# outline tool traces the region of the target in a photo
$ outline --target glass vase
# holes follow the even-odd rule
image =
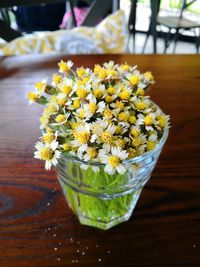
[[[88,162],[86,163],[77,158],[70,156],[62,155],[56,168],[58,179],[66,199],[69,206],[77,216],[81,224],[95,227],[106,230],[120,223],[128,220],[131,216],[143,188],[149,179],[161,152],[168,135],[168,129],[165,129],[162,137],[155,149],[135,158],[126,160],[123,162],[126,169],[125,175],[120,174],[108,175],[104,170],[104,164]]]

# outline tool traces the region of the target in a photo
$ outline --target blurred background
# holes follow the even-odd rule
[[[45,48],[37,51],[43,53],[52,52],[58,46],[56,38],[61,38],[57,35],[57,31],[65,31],[64,36],[71,35],[70,29],[72,29],[73,36],[79,27],[88,27],[90,30],[86,34],[86,38],[90,37],[91,41],[95,41],[95,45],[102,46],[102,40],[106,35],[106,30],[109,30],[109,25],[102,22],[111,15],[116,13],[120,9],[124,11],[125,17],[119,22],[119,17],[107,21],[117,29],[116,23],[123,23],[123,27],[119,30],[119,36],[122,36],[122,31],[127,43],[126,48],[115,50],[118,53],[160,53],[199,53],[200,37],[200,0],[160,0],[131,0],[84,0],[80,1],[76,0],[61,1],[49,0],[41,0],[30,1],[20,0],[16,1],[8,0],[6,1],[0,1],[0,42],[1,54],[15,54],[15,45],[16,47],[16,54],[19,54],[22,50],[19,43],[15,41],[23,37],[23,42],[27,42],[28,53],[35,53],[33,41],[30,48],[30,40],[26,36],[34,36],[34,38],[43,38],[49,31],[53,32],[56,31],[54,43],[49,50]],[[91,28],[98,27],[98,24],[102,24],[104,28],[104,34],[101,40],[101,44],[95,40],[95,36],[91,31]],[[106,53],[106,49],[92,50],[95,52]],[[84,37],[84,30],[79,30],[79,33]],[[117,42],[113,37],[112,43]],[[108,34],[112,35],[112,31]],[[48,36],[48,42],[50,37]]]

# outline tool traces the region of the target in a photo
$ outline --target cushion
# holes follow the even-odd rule
[[[107,17],[100,23],[95,27],[77,27],[70,30],[60,30],[52,32],[49,32],[30,34],[18,38],[14,40],[9,43],[4,44],[0,49],[0,54],[9,56],[10,55],[17,55],[39,53],[61,53],[74,54],[97,53],[125,53],[127,48],[127,30],[124,11],[120,10],[112,14]]]

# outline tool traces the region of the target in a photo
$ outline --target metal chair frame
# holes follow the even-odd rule
[[[179,35],[181,30],[185,31],[183,30],[193,29],[195,34],[196,40],[196,50],[197,54],[199,52],[200,40],[200,33],[199,31],[199,36],[197,36],[196,32],[193,26],[193,28],[176,27],[172,27],[164,25],[164,26],[169,28],[168,33],[164,36],[163,34],[164,42],[164,53],[166,53],[167,49],[173,40],[174,42],[173,53],[175,53],[175,51]],[[197,0],[191,0],[191,1],[187,3],[187,0],[183,0],[183,2],[180,11],[180,13],[179,18],[181,22],[181,18],[182,20],[184,10],[185,10]],[[142,51],[142,53],[144,53],[147,43],[149,37],[152,31],[151,29],[152,27],[152,21],[150,21],[150,24]],[[172,30],[175,29],[175,33],[173,37],[172,39]],[[157,8],[156,13],[157,11],[157,16],[159,12],[159,8]],[[195,28],[199,28],[200,30],[200,25],[197,25]],[[156,22],[156,26],[157,24],[161,25],[162,24],[157,23],[157,20]]]

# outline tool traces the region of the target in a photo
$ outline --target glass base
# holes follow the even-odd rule
[[[62,189],[69,206],[77,216],[81,224],[96,227],[101,229],[106,230],[120,223],[127,221],[131,216],[141,192],[142,188],[122,196],[113,196],[113,198],[105,199],[107,198],[102,198],[86,194],[81,193],[76,191],[67,185],[60,179],[59,180]]]

